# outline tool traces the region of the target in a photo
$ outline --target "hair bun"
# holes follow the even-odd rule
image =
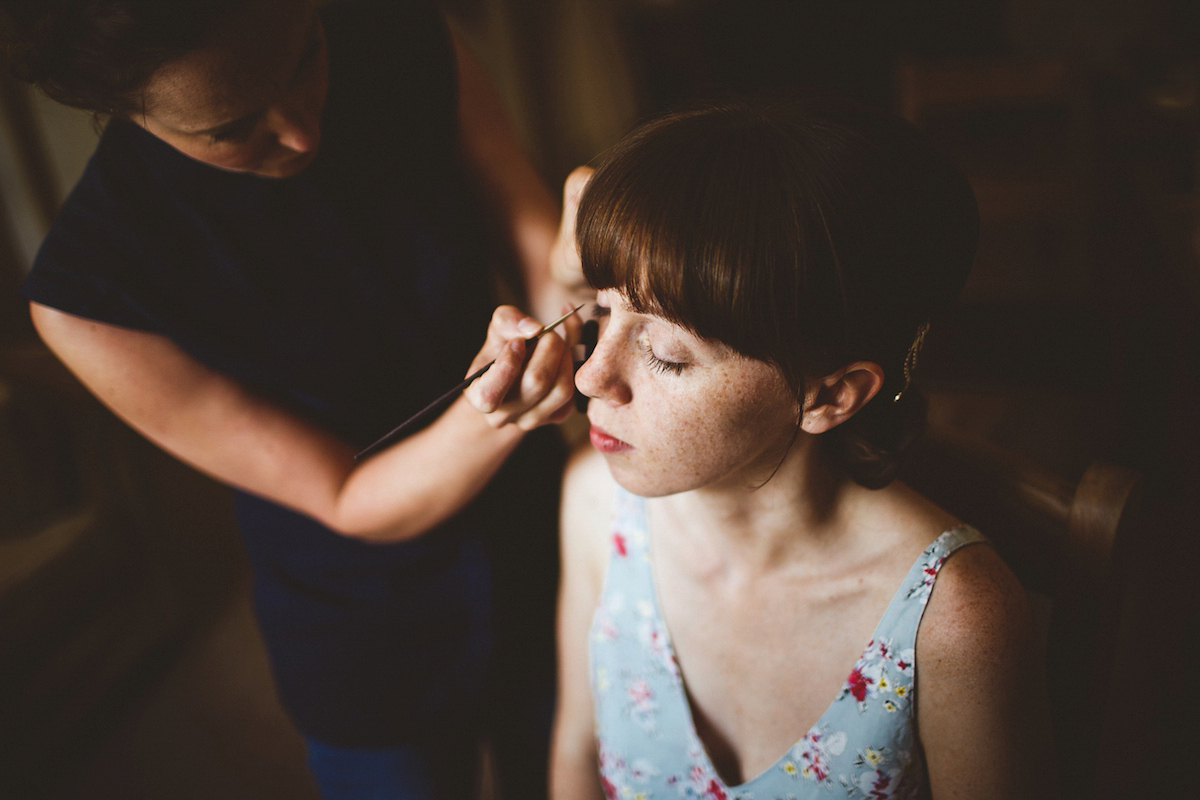
[[[884,488],[895,479],[906,454],[919,439],[926,426],[928,406],[927,399],[917,386],[910,386],[897,400],[880,393],[849,420],[821,436],[820,441],[831,461],[844,469],[854,481],[868,489]]]

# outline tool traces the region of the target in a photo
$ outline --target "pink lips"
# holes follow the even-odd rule
[[[629,444],[608,434],[598,427],[593,424],[590,430],[590,440],[593,446],[599,451],[606,454],[625,452],[634,449]]]

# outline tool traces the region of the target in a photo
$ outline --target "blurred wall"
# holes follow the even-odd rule
[[[0,115],[0,192],[6,211],[19,271],[26,272],[50,223],[38,200],[37,183],[44,183],[52,193],[52,200],[60,202],[79,178],[98,140],[96,124],[90,114],[65,107],[46,98],[43,94],[5,76],[11,101],[6,112]],[[31,170],[37,168],[31,162],[30,143],[27,137],[30,133],[37,134],[47,170],[41,175],[34,175]],[[13,111],[21,112],[21,119],[14,119]]]

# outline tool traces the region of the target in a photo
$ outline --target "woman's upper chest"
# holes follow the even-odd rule
[[[728,565],[715,569],[704,567],[704,558],[675,549],[669,536],[652,538],[656,550],[652,567],[661,612],[687,693],[696,729],[721,776],[731,785],[751,778],[769,768],[816,724],[845,686],[910,565],[884,553],[866,560],[853,569],[808,570],[784,567],[752,573]]]

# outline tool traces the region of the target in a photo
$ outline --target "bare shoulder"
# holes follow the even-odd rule
[[[919,641],[923,664],[929,667],[932,660],[978,669],[978,660],[986,660],[1026,642],[1033,630],[1031,611],[1025,589],[994,549],[985,542],[962,547],[947,559],[936,580],[920,630]]]
[[[1045,676],[1027,595],[1016,577],[991,546],[981,543],[963,547],[946,560],[933,588],[918,635],[917,650],[917,719],[933,797],[1012,798],[1053,797],[1056,792]]]
[[[585,569],[598,587],[602,580],[606,557],[616,483],[612,478],[604,458],[589,444],[585,444],[572,453],[564,473],[560,523],[564,558]]]
[[[935,583],[918,636],[917,661],[917,719],[933,796],[984,799],[1054,797],[1056,787],[1045,675],[1026,593],[1012,572],[989,544],[974,544],[960,549],[947,559]]]

